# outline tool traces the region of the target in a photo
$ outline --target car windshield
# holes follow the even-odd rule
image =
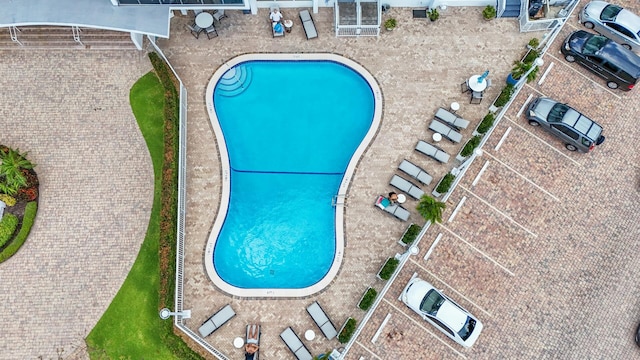
[[[558,103],[554,105],[549,113],[547,120],[549,122],[562,122],[562,120],[567,112],[570,108],[566,105],[564,104]]]
[[[606,37],[602,36],[594,35],[588,40],[586,42],[582,51],[583,54],[588,55],[593,55],[597,52],[606,44],[608,40]]]
[[[462,339],[466,341],[469,338],[473,331],[475,327],[476,323],[476,321],[470,317],[467,317],[467,320],[465,324],[462,328],[458,333]]]
[[[444,302],[445,300],[439,293],[432,289],[426,294],[421,303],[420,308],[422,311],[427,313],[430,315],[435,316],[440,307]]]
[[[610,4],[604,8],[600,16],[601,20],[606,21],[614,21],[619,12],[623,9],[622,8],[616,5],[612,5]]]

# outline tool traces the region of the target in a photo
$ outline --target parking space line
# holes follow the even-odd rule
[[[452,222],[455,217],[466,200],[466,196],[463,196],[463,197],[458,204],[452,213],[447,221],[448,222]]]
[[[565,24],[570,26],[571,27],[576,30],[580,30],[581,28],[578,27],[572,24],[573,23],[566,22]],[[571,17],[573,18],[574,16],[572,15]]]
[[[508,169],[513,172],[524,180],[532,185],[556,201],[560,202],[560,199],[531,180],[526,177],[522,174],[497,158],[491,154],[485,151],[484,153]]]
[[[501,147],[503,143],[506,139],[506,138],[510,132],[511,131],[511,127],[508,127],[507,129],[495,147],[494,150],[498,151],[500,147]]]
[[[529,94],[527,98],[517,113],[516,116],[518,118],[521,116],[525,109],[526,108],[533,97],[533,94]]]
[[[455,233],[451,230],[441,224],[437,224],[458,239],[474,250],[503,270],[507,273],[512,276],[516,275],[513,273],[504,266],[499,263],[487,254],[481,250],[477,248],[457,234]]]
[[[476,186],[479,181],[481,177],[484,173],[488,167],[489,163],[489,161],[485,161],[484,165],[483,166],[474,179],[471,185],[471,187],[472,187]],[[508,131],[504,134],[506,135],[508,132]],[[511,128],[507,129],[508,130]]]
[[[561,63],[565,65],[567,68],[583,77],[597,86],[608,92],[612,95],[618,99],[621,99],[621,97],[610,90],[608,87],[604,86],[588,77],[572,67],[566,60],[562,60],[555,56],[549,53],[545,54],[557,60]]]
[[[481,311],[483,312],[490,317],[493,315],[474,302],[458,291],[450,285],[431,272],[427,269],[423,267],[414,260],[411,257],[410,260],[430,275],[448,288],[454,292],[459,296],[463,298]]]
[[[363,349],[369,353],[374,357],[382,360],[382,358],[376,355],[372,350],[368,349],[365,345],[360,342],[356,340],[355,343],[362,347]]]
[[[551,62],[544,73],[543,74],[540,78],[538,82],[538,85],[542,85],[544,82],[547,76],[555,65],[555,62]]]
[[[520,224],[508,215],[504,213],[498,209],[497,208],[475,194],[469,189],[459,184],[460,188],[461,188],[466,191],[498,213],[528,233],[534,237],[538,237],[536,236],[538,235],[529,230],[527,228]]]
[[[399,308],[389,301],[387,299],[383,298],[383,302],[384,301],[390,306],[395,309],[401,314],[402,314],[419,327],[431,335],[443,344],[449,348],[462,358],[466,359],[466,356],[458,351],[456,349],[436,335],[422,324],[415,320],[410,316],[406,314],[403,310]]]
[[[550,148],[557,152],[559,154],[572,162],[576,165],[581,167],[582,165],[581,164],[565,154],[563,152],[536,135],[531,132],[516,122],[505,115],[504,118],[506,119],[518,127],[526,133],[534,137],[538,140],[546,145]]]
[[[391,313],[388,313],[376,332],[373,337],[372,336],[371,342],[375,344],[379,336],[383,330],[387,323],[390,319],[391,317]]]

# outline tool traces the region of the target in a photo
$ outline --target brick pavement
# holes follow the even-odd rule
[[[38,215],[28,240],[14,257],[0,265],[0,291],[2,302],[0,348],[0,359],[14,360],[18,359],[57,358],[57,349],[65,356],[83,344],[82,340],[94,326],[110,303],[130,270],[146,231],[152,201],[153,179],[152,164],[129,104],[129,91],[134,82],[151,69],[147,56],[138,52],[60,51],[19,50],[1,52],[0,76],[3,80],[3,90],[0,95],[2,125],[0,143],[29,152],[29,158],[36,166],[40,181],[40,197]]]

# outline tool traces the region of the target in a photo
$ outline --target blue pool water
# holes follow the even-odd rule
[[[213,97],[215,111],[226,143],[230,165],[230,196],[228,210],[214,247],[213,260],[216,273],[227,283],[238,288],[257,289],[299,289],[315,284],[325,276],[332,264],[336,251],[335,209],[331,200],[337,193],[349,161],[372,125],[374,110],[374,96],[369,85],[358,73],[343,65],[329,61],[251,61],[242,63],[223,76],[216,86]],[[238,79],[236,84],[230,84],[231,74]]]

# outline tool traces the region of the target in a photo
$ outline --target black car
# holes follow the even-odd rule
[[[572,62],[576,62],[605,79],[609,88],[615,89],[619,88],[626,91],[631,90],[640,79],[640,57],[631,51],[625,48],[619,44],[603,36],[594,34],[582,30],[578,30],[570,34],[565,40],[561,50],[567,61]]]

